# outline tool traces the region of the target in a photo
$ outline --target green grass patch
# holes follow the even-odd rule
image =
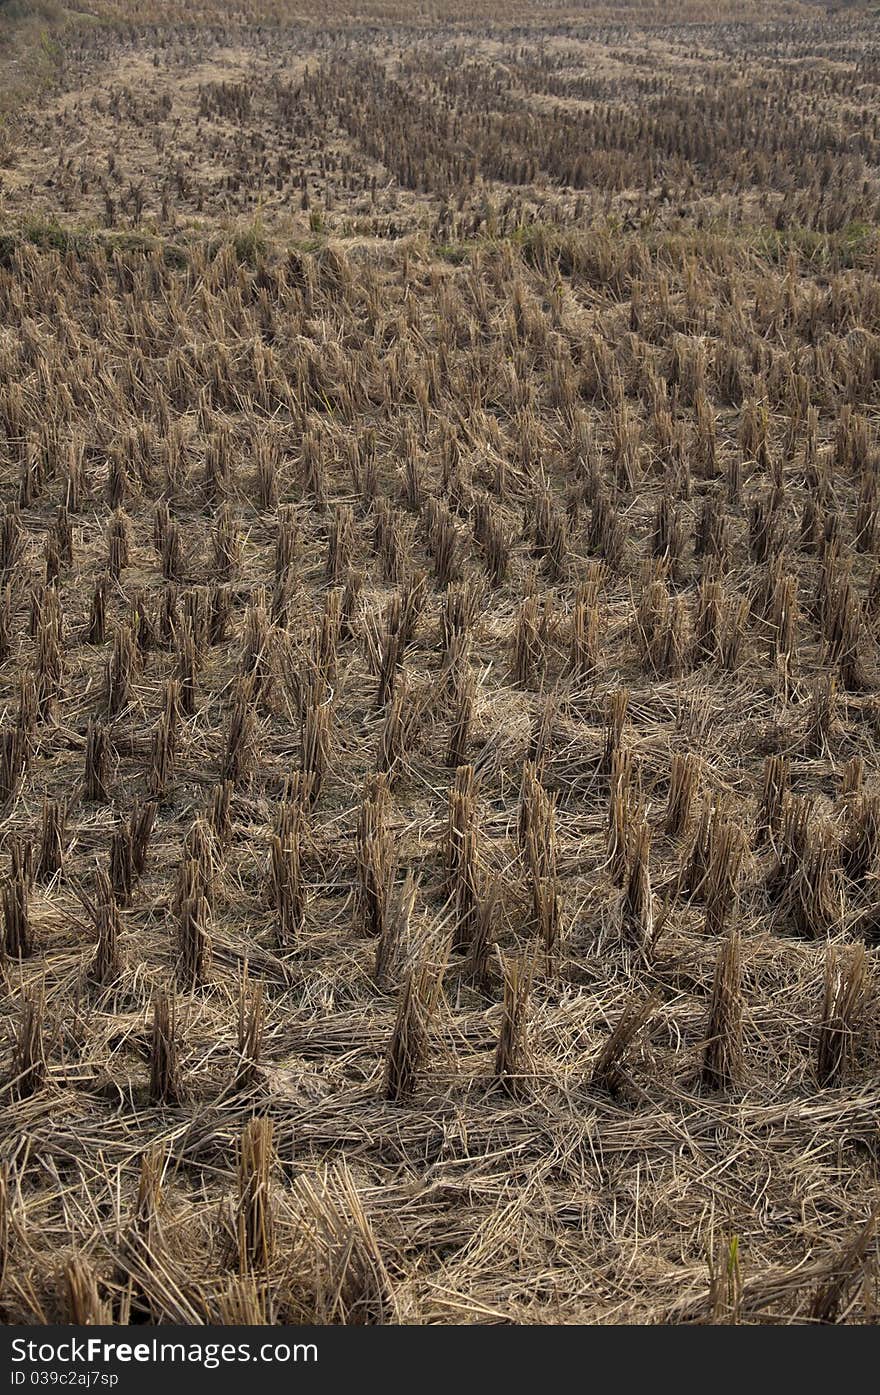
[[[461,265],[466,262],[471,254],[471,249],[468,245],[461,243],[454,244],[443,244],[435,245],[434,250],[435,255],[442,260],[456,266]]]
[[[13,226],[0,229],[0,266],[9,269],[13,264],[17,248],[26,244],[45,252],[54,250],[61,256],[72,256],[79,258],[99,251],[109,258],[117,251],[123,254],[149,256],[159,249],[166,264],[177,269],[183,269],[189,265],[190,258],[186,246],[140,230],[106,230],[62,225],[59,221],[53,218],[34,215]]]
[[[850,269],[871,262],[880,252],[880,227],[862,222],[853,222],[834,232],[824,232],[797,226],[782,229],[760,228],[754,237],[755,250],[775,263],[785,262],[792,251],[814,266],[832,269]]]

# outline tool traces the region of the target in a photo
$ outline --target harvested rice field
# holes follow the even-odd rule
[[[4,1324],[821,1324],[877,1321],[880,1031],[880,11],[812,5],[494,5],[270,2],[54,5],[0,4],[0,1311]]]

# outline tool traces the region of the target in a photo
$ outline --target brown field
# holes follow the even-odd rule
[[[502,22],[482,3],[327,5],[105,4],[66,9],[0,3],[0,1317],[7,1323],[812,1323],[876,1321],[880,1041],[880,9],[758,5],[515,5]]]

